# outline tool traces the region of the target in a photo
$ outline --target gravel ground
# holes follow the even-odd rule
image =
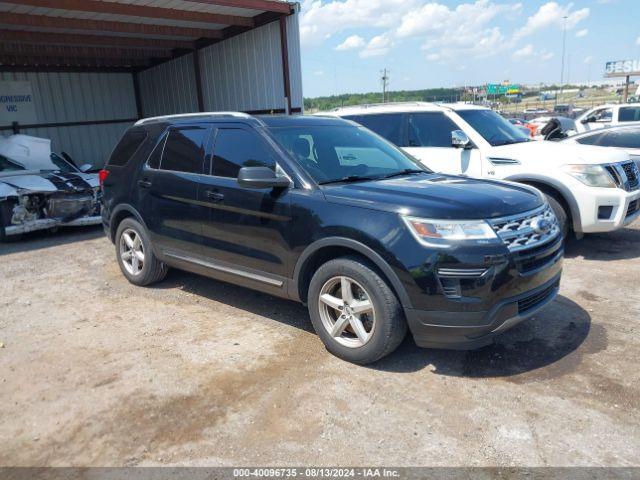
[[[269,465],[518,466],[640,466],[640,325],[640,225],[612,234],[591,236],[569,247],[560,297],[536,317],[501,336],[495,345],[469,353],[418,349],[409,338],[393,355],[367,368],[350,365],[328,354],[312,331],[306,308],[300,305],[176,270],[155,288],[137,288],[126,282],[115,263],[113,247],[99,229],[63,231],[56,235],[33,234],[20,243],[0,245],[0,466]]]

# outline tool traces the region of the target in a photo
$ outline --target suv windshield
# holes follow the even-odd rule
[[[411,158],[386,141],[362,127],[350,126],[330,126],[308,125],[310,126],[270,127],[269,129],[278,141],[318,183],[323,184],[344,181],[353,181],[385,178],[404,174],[430,172],[416,160]]]
[[[498,146],[526,142],[530,140],[528,136],[504,118],[493,111],[489,110],[460,110],[455,112],[483,137],[491,146]]]

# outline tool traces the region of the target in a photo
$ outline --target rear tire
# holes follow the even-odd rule
[[[312,323],[316,332],[329,351],[343,360],[362,365],[374,362],[391,353],[400,345],[407,332],[407,325],[402,308],[396,296],[384,279],[373,268],[358,257],[344,257],[329,261],[320,267],[314,275],[309,285],[308,306]]]
[[[556,216],[564,239],[567,240],[569,233],[569,228],[568,215],[561,203],[555,198],[549,194],[545,194],[547,200],[549,204],[554,212]]]
[[[133,284],[139,286],[147,286],[159,282],[166,277],[168,270],[167,266],[154,255],[148,235],[144,227],[137,221],[132,218],[126,218],[119,225],[116,233],[115,242],[116,256],[123,275]]]

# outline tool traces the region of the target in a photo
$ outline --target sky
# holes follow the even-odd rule
[[[304,95],[310,97],[338,94],[377,91],[381,89],[380,73],[383,68],[390,69],[390,90],[405,90],[499,83],[506,80],[520,84],[559,83],[561,75],[563,25],[566,21],[566,47],[564,82],[602,81],[606,60],[640,59],[640,0],[586,0],[570,2],[524,0],[520,2],[493,0],[460,1],[434,0],[302,0],[300,18]]]

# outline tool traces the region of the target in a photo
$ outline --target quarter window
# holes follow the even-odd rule
[[[216,176],[234,178],[238,176],[239,170],[243,167],[264,166],[275,169],[275,163],[269,155],[268,151],[258,137],[254,134],[241,129],[229,129],[223,128],[218,130],[215,143],[212,174]]]
[[[203,167],[209,130],[203,127],[188,127],[171,130],[168,135],[162,156],[161,165],[161,170],[166,170],[190,173],[203,173]]]
[[[425,112],[423,113],[415,113],[409,115],[409,146],[414,147],[452,147],[451,132],[460,129],[455,123],[443,114],[439,112]]]

